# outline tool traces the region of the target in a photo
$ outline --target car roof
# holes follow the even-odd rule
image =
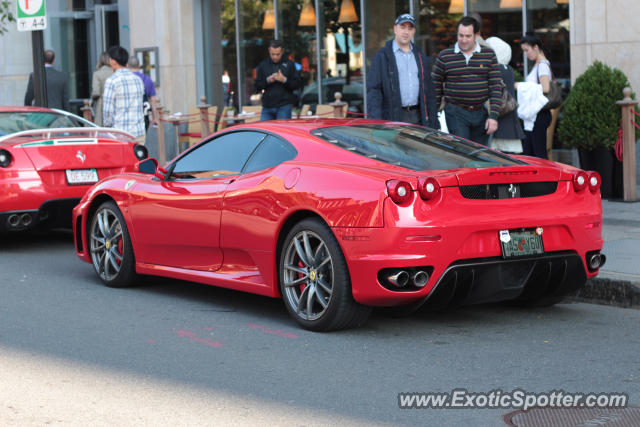
[[[228,128],[229,131],[237,129],[260,129],[276,133],[282,130],[311,132],[313,130],[325,127],[355,125],[366,125],[389,124],[402,124],[399,122],[394,122],[383,120],[368,119],[356,118],[352,119],[346,118],[321,118],[319,119],[299,119],[277,120],[258,122],[254,122],[247,124],[238,125]]]

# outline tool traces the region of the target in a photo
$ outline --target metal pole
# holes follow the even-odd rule
[[[522,32],[522,36],[525,36],[527,31],[528,26],[527,17],[527,0],[523,0],[522,3],[522,26],[523,30]],[[525,79],[528,73],[528,60],[525,53],[523,52],[524,75]]]
[[[238,105],[239,111],[242,111],[243,102],[244,98],[243,97],[244,93],[243,86],[244,78],[243,80],[244,62],[241,55],[242,55],[240,43],[241,41],[240,36],[241,32],[240,13],[240,9],[239,0],[235,0],[235,12],[236,16],[235,23],[236,30],[235,39],[236,43],[237,67],[237,81]],[[217,84],[219,85],[222,83],[218,80]]]
[[[36,31],[32,31],[32,42],[33,72],[33,81],[35,104],[37,106],[44,107],[48,107],[48,103],[46,85],[46,76],[44,64],[44,53],[43,30],[38,30]]]
[[[316,43],[317,65],[317,76],[318,104],[322,104],[322,79],[323,75],[322,70],[322,56],[321,54],[322,40],[321,40],[323,32],[321,26],[320,13],[324,13],[324,8],[320,8],[320,0],[315,0],[316,22]]]
[[[361,22],[361,35],[362,33],[361,41],[363,60],[362,74],[363,78],[363,112],[367,115],[367,42],[367,33],[368,27],[367,23],[366,14],[367,9],[365,6],[365,0],[360,0]]]
[[[278,40],[279,38],[279,28],[279,2],[278,0],[274,0],[273,2],[274,6],[274,39]]]

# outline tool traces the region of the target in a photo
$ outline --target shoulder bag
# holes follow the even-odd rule
[[[501,82],[501,87],[502,91],[500,101],[499,119],[507,115],[512,113],[517,110],[518,104],[515,98],[511,94],[506,86],[504,82]]]
[[[548,103],[542,109],[553,109],[558,107],[562,104],[563,100],[563,94],[562,87],[559,82],[558,83],[553,75],[550,64],[548,65],[552,75],[549,84],[549,92],[543,94],[549,99]],[[539,63],[537,70],[538,77],[538,81],[540,84],[539,73]]]

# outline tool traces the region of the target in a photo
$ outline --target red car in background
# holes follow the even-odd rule
[[[0,107],[0,232],[22,231],[37,228],[62,227],[71,229],[71,212],[88,188],[102,178],[127,171],[133,171],[138,161],[147,157],[147,150],[142,146],[135,144],[131,135],[114,129],[99,128],[87,120],[60,110],[36,107]]]
[[[601,228],[602,214],[598,175],[553,162],[521,156],[509,156],[475,143],[423,127],[385,121],[331,119],[272,121],[240,125],[213,135],[159,169],[154,158],[139,163],[140,172],[109,177],[92,188],[74,210],[74,232],[77,256],[93,265],[100,280],[110,287],[134,285],[138,274],[165,276],[281,298],[293,318],[306,329],[325,331],[362,325],[373,306],[393,306],[408,313],[427,301],[447,306],[510,300],[523,305],[551,305],[586,283],[603,264]]]

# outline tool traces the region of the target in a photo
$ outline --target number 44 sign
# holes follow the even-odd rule
[[[17,26],[19,31],[25,31],[44,30],[47,26],[45,0],[16,0],[17,6]]]

